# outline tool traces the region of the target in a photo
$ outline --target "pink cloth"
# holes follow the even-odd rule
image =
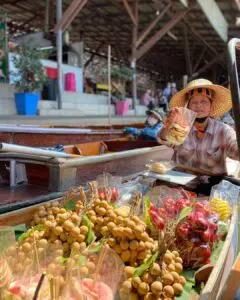
[[[74,73],[68,73],[66,74],[65,85],[65,90],[68,91],[72,92],[76,92],[76,78]]]

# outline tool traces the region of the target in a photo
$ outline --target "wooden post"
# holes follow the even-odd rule
[[[111,122],[111,45],[109,45],[108,48],[108,123],[110,126]]]
[[[192,72],[192,67],[190,54],[189,47],[188,37],[186,24],[183,24],[184,40],[185,57],[186,63],[186,67],[187,73],[191,78]]]
[[[76,185],[76,179],[77,169],[75,168],[61,168],[58,166],[50,166],[49,169],[49,188],[48,186],[49,191],[54,192],[61,192],[69,190],[72,187]]]
[[[138,9],[138,0],[135,1],[134,13],[135,23],[133,23],[132,36],[132,54],[131,67],[133,71],[132,86],[132,87],[133,107],[135,111],[135,115],[137,115],[137,83],[136,64],[137,61],[136,56],[137,48],[136,43],[137,45],[138,24],[139,20]]]
[[[62,109],[62,97],[63,87],[62,68],[62,50],[63,46],[62,35],[62,31],[60,28],[57,32],[57,57],[58,75],[58,109]],[[62,0],[57,0],[57,22],[61,22],[60,21],[62,18]]]

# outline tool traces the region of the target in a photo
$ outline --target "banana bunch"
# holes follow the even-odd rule
[[[212,198],[210,202],[210,206],[211,210],[219,214],[220,220],[225,221],[228,219],[231,213],[231,208],[228,202],[219,198],[215,197],[216,198]]]
[[[150,171],[161,174],[165,174],[168,170],[165,165],[161,164],[163,163],[156,162],[156,163],[151,164],[149,170],[150,168]]]

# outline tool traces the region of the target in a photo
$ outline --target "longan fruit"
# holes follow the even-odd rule
[[[135,268],[130,266],[126,266],[124,269],[124,271],[127,277],[128,278],[132,277],[135,270]]]
[[[60,209],[59,213],[62,214],[66,213],[66,209],[64,208],[60,208]]]
[[[22,248],[23,246],[23,251],[28,252],[32,249],[32,247],[30,243],[26,242],[24,244],[23,242]]]
[[[81,243],[85,241],[85,236],[81,234],[79,236],[78,234],[77,240],[80,244]]]
[[[147,254],[147,252],[145,251],[141,251],[139,252],[138,253],[137,258],[140,260],[144,260],[146,258]]]
[[[151,274],[147,272],[146,272],[141,276],[141,280],[144,282],[145,282],[150,285],[153,283],[153,278]]]
[[[63,246],[63,250],[65,253],[69,251],[70,249],[70,247],[68,243],[66,242],[64,242],[62,246]]]
[[[175,270],[179,275],[181,273],[183,269],[182,264],[179,263],[175,263]]]
[[[170,272],[172,272],[176,270],[176,265],[175,265],[171,263],[171,264],[168,265],[167,268]]]
[[[122,252],[122,248],[121,250],[120,244],[119,246],[118,244],[113,247],[113,248],[117,254],[121,254]]]
[[[176,251],[172,251],[172,253],[175,257],[175,258],[179,257],[179,253]]]
[[[17,263],[14,267],[16,272],[17,272],[21,273],[23,270],[23,265],[21,263]]]
[[[58,207],[53,207],[52,210],[53,214],[57,215],[60,211],[60,208]]]
[[[124,251],[122,251],[121,256],[122,261],[124,262],[128,262],[130,260],[131,256],[131,252],[128,250]]]
[[[172,260],[172,256],[168,253],[166,253],[163,258],[163,260],[167,265],[171,264]]]
[[[131,256],[130,260],[133,261],[135,261],[138,255],[138,254],[137,250],[131,250]]]
[[[102,216],[105,216],[106,214],[106,209],[104,207],[100,207],[100,208],[97,209],[99,210],[95,210]]]
[[[87,267],[81,267],[80,266],[79,271],[82,276],[87,276],[89,274],[88,269]]]
[[[73,228],[72,228],[71,232],[70,232],[72,236],[77,238],[80,234],[80,228],[76,227],[75,227]]]
[[[89,261],[87,263],[87,267],[89,271],[89,273],[93,273],[95,271],[96,267],[96,266],[93,262]]]
[[[87,210],[87,215],[88,217],[95,216],[96,216],[96,214],[94,210],[89,210],[88,212]]]
[[[174,283],[172,287],[173,287],[175,295],[181,295],[183,291],[183,286],[179,283]]]
[[[140,241],[138,247],[138,251],[146,250],[145,249],[145,243],[142,241]]]
[[[96,222],[98,225],[102,225],[104,221],[102,217],[97,217]]]
[[[113,222],[109,222],[107,225],[108,228],[111,232],[116,226],[117,225]]]
[[[129,248],[129,242],[125,240],[122,240],[121,239],[120,244],[121,249],[126,250]]]
[[[137,289],[139,294],[142,295],[146,295],[149,291],[149,285],[147,283],[143,282],[141,282],[138,287]]]
[[[58,236],[62,235],[60,234],[63,233],[63,228],[60,226],[56,226],[53,230],[54,233]]]
[[[152,293],[156,295],[160,294],[163,288],[163,286],[161,282],[159,281],[154,281],[151,285],[151,291],[154,292]]]
[[[89,230],[87,226],[84,225],[80,227],[80,230],[81,234],[86,235],[87,234]]]
[[[163,291],[166,297],[171,298],[175,297],[174,296],[174,290],[172,286],[168,285],[166,285],[163,289]]]
[[[75,213],[71,216],[71,220],[74,224],[78,224],[80,221],[80,217],[76,214]]]
[[[153,244],[150,242],[145,242],[145,248],[151,250],[153,248]]]
[[[80,251],[81,251],[85,250],[87,246],[85,242],[81,242],[80,245]]]
[[[25,253],[20,251],[19,253],[18,251],[18,257],[19,261],[23,261],[24,260],[26,256],[25,257]]]
[[[63,232],[63,233],[60,234],[60,237],[61,241],[65,242],[67,239],[67,234]]]
[[[181,257],[177,257],[175,260],[176,263],[178,263],[182,264],[183,262],[182,258]]]
[[[104,237],[108,237],[110,234],[109,230],[107,226],[103,226],[100,232],[101,232],[101,233]]]
[[[142,282],[140,277],[133,277],[132,280],[132,286],[136,289],[138,289],[139,286]]]
[[[80,244],[77,242],[73,242],[71,246],[72,251],[76,252],[80,250]]]
[[[122,283],[122,287],[123,291],[127,293],[131,292],[132,289],[132,285],[130,280],[127,280]]]
[[[132,250],[136,250],[138,248],[139,244],[137,240],[132,240],[129,245],[129,248]]]
[[[144,231],[144,227],[142,225],[138,225],[134,227],[134,230],[139,233],[143,233]]]
[[[123,234],[126,238],[131,239],[133,239],[134,238],[134,234],[132,229],[128,227],[125,227],[123,230]]]
[[[150,274],[154,276],[160,276],[161,274],[161,269],[159,264],[157,263],[153,263],[152,267],[150,269]]]
[[[147,233],[148,232],[142,232],[140,235],[140,239],[145,242],[148,241],[149,237]]]
[[[67,220],[63,223],[63,227],[65,230],[70,232],[74,227],[73,223],[71,221]]]
[[[174,278],[172,274],[171,273],[167,273],[163,275],[162,280],[163,284],[166,285],[172,285],[174,281]]]
[[[177,282],[179,282],[180,278],[179,274],[176,272],[174,271],[170,273],[173,277],[174,279],[175,284]]]
[[[54,274],[56,269],[56,264],[54,263],[50,263],[47,268],[47,270],[50,274]]]
[[[108,239],[108,244],[112,247],[114,247],[116,245],[116,241],[115,238],[111,237]]]

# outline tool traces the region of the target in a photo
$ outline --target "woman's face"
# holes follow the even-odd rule
[[[201,95],[195,95],[197,96],[193,96],[189,103],[189,109],[190,109],[197,113],[197,118],[204,118],[209,116],[211,111],[211,102],[208,97]]]

